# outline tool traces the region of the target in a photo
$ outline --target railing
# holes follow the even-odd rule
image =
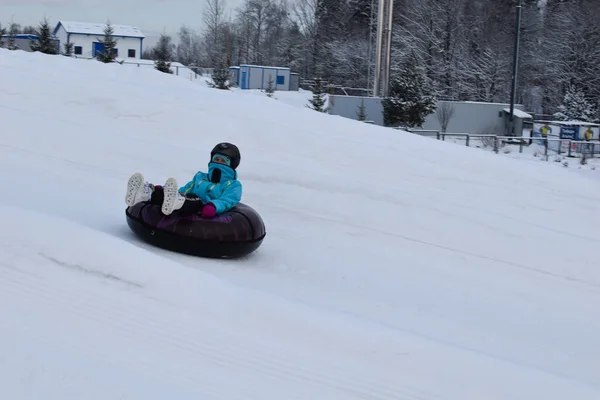
[[[536,137],[515,137],[498,135],[482,134],[452,133],[446,133],[435,130],[427,130],[409,129],[403,128],[412,133],[428,137],[434,137],[438,140],[444,141],[448,138],[458,138],[465,141],[465,146],[470,147],[475,142],[479,141],[482,147],[492,147],[494,152],[498,153],[506,144],[519,145],[519,153],[523,153],[524,148],[534,144],[542,145],[544,149],[544,156],[548,159],[549,151],[559,155],[564,154],[568,157],[575,157],[584,156],[591,158],[600,156],[600,141],[586,141],[569,139]]]

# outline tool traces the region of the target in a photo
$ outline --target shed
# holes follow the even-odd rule
[[[239,66],[239,87],[242,89],[259,89],[263,90],[267,88],[269,80],[272,80],[272,83],[275,90],[284,91],[290,91],[290,78],[291,72],[290,68],[282,67],[263,66],[243,64]]]
[[[98,54],[104,52],[104,45],[100,42],[104,37],[104,31],[107,25],[103,23],[96,23],[69,21],[59,21],[53,32],[54,36],[60,41],[60,46],[63,47],[65,43],[73,43],[73,53],[76,57],[89,58],[95,58]],[[138,28],[128,25],[111,25],[113,32],[112,36],[117,42],[115,50],[117,57],[124,58],[141,59],[143,48],[143,40],[145,36]]]

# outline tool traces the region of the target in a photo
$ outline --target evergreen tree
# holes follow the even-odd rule
[[[68,41],[64,44],[63,55],[71,57],[73,54],[73,49],[74,45],[72,42]]]
[[[265,90],[266,95],[271,98],[275,92],[274,83],[272,76],[269,75],[269,77],[267,81],[267,86]]]
[[[309,100],[310,106],[307,105],[307,107],[319,112],[326,112],[325,103],[325,90],[322,83],[321,77],[313,79],[315,83],[313,87],[313,98]]]
[[[98,60],[105,63],[109,63],[113,62],[116,58],[116,48],[117,40],[113,38],[114,30],[108,21],[104,30],[104,38],[98,41],[104,45],[104,52],[97,55]]]
[[[390,81],[390,87],[389,96],[382,100],[384,118],[384,122],[386,126],[403,124],[412,127],[418,127],[423,125],[426,116],[434,112],[436,107],[436,100],[432,90],[427,82],[425,74],[419,70],[416,58],[411,55],[403,65],[399,73],[395,74]]]
[[[230,87],[229,82],[229,76],[228,69],[225,64],[221,64],[213,69],[211,76],[213,82],[210,85],[211,87],[223,90],[228,90]]]
[[[3,39],[3,37],[6,33],[6,29],[3,27],[2,26],[0,22],[0,48],[4,48],[5,43]]]
[[[565,95],[563,100],[563,104],[558,107],[559,112],[555,113],[554,117],[560,120],[566,121],[567,120],[574,120],[588,122],[593,122],[595,119],[597,111],[592,103],[587,100],[583,92],[574,86],[571,86]]]
[[[357,115],[357,119],[360,121],[365,121],[367,116],[365,104],[364,106],[364,99],[361,99],[361,103],[358,108]]]
[[[172,73],[171,68],[172,51],[173,46],[171,42],[171,37],[167,35],[161,34],[159,41],[154,51],[155,61],[155,69],[165,73]]]
[[[37,40],[30,39],[30,47],[33,52],[38,51],[47,54],[58,54],[58,49],[57,42],[53,39],[51,29],[47,19],[43,19],[45,20],[40,24],[39,29],[34,33],[40,38]]]
[[[20,29],[19,25],[13,22],[12,21],[9,25],[9,30],[8,35],[9,35],[7,43],[7,49],[12,50],[14,50],[19,49],[18,48],[15,41],[16,37],[19,33]]]

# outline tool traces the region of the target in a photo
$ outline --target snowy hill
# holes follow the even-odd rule
[[[0,217],[0,373],[3,397],[14,399],[212,399],[309,400],[360,399],[413,400],[600,399],[600,271],[596,248],[600,240],[600,189],[596,182],[574,170],[548,167],[548,162],[536,164],[314,112],[265,97],[215,90],[151,70],[0,49]],[[235,142],[243,152],[239,173],[244,186],[243,200],[262,214],[268,234],[260,250],[243,260],[218,261],[189,257],[153,248],[136,239],[125,224],[124,188],[129,174],[139,171],[158,184],[173,176],[184,182],[206,166],[210,149],[221,140]]]

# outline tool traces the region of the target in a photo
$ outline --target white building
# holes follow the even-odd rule
[[[284,67],[263,66],[242,64],[238,67],[229,67],[230,78],[234,84],[242,89],[259,89],[263,90],[267,88],[269,80],[271,81],[274,90],[283,91],[298,90],[296,86],[290,81],[295,77],[297,81],[298,74],[291,73],[291,69]]]
[[[104,31],[107,24],[99,23],[91,23],[68,21],[59,21],[53,32],[54,36],[59,40],[61,51],[64,49],[64,44],[68,42],[73,43],[73,52],[76,57],[89,58],[94,58],[99,53],[104,52],[104,45],[100,42],[104,37]],[[136,27],[125,25],[115,25],[111,24],[113,31],[112,37],[117,41],[116,47],[117,57],[124,58],[141,59],[143,48],[143,44],[144,34]]]

